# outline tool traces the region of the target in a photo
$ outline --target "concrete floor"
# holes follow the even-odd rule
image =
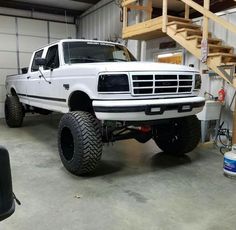
[[[58,118],[46,117],[32,117],[25,119],[23,128],[9,129],[5,124],[4,120],[0,120],[0,144],[6,146],[10,152],[15,193],[22,203],[13,216],[0,224],[0,230],[112,230],[192,230],[197,229],[202,230],[235,229],[236,223],[236,180],[230,179],[223,176],[222,169],[223,156],[210,144],[200,145],[197,149],[186,156],[181,158],[172,157],[162,154],[152,140],[146,144],[140,144],[135,141],[128,141],[118,142],[111,146],[105,146],[102,161],[94,175],[90,177],[76,177],[67,172],[62,165],[58,156],[56,139]]]

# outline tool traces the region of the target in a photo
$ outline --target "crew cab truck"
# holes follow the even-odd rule
[[[103,41],[71,39],[64,39],[46,46],[35,51],[32,56],[29,68],[23,68],[21,75],[7,76],[6,83],[7,94],[5,104],[5,118],[9,127],[21,127],[25,113],[30,112],[37,112],[43,114],[48,114],[54,111],[63,113],[58,130],[58,146],[60,157],[65,168],[73,174],[80,175],[92,172],[101,158],[103,143],[111,142],[133,138],[143,144],[152,138],[162,151],[171,154],[184,154],[194,149],[200,141],[200,124],[195,115],[201,111],[205,102],[204,98],[198,96],[201,83],[201,77],[198,71],[192,68],[180,65],[146,62],[138,62],[124,45]]]

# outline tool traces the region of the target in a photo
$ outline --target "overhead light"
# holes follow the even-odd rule
[[[162,54],[158,55],[158,58],[162,58],[171,57],[173,56],[173,53],[169,53],[165,54]]]

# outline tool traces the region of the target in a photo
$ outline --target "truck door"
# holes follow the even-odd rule
[[[52,109],[55,111],[59,111],[61,110],[57,108],[61,108],[62,104],[66,102],[62,95],[59,94],[58,82],[60,82],[61,77],[59,67],[60,65],[59,60],[58,45],[53,45],[48,48],[47,53],[45,58],[46,60],[46,65],[42,67],[41,71],[44,77],[42,77],[41,76],[39,92],[40,91],[39,95],[41,95],[46,109]]]
[[[27,76],[27,87],[26,92],[29,102],[30,105],[33,105],[38,103],[38,100],[37,95],[41,79],[40,78],[39,65],[38,67],[35,63],[35,59],[38,58],[42,57],[43,51],[43,49],[40,50],[35,52],[33,59],[31,63],[31,66]]]

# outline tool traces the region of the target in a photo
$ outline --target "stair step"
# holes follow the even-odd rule
[[[168,16],[168,21],[170,22],[175,21],[187,23],[192,23],[192,20],[191,19],[187,19],[179,17],[173,16]]]
[[[208,38],[208,44],[210,44],[221,45],[222,44],[222,40],[217,38]],[[201,44],[202,38],[202,36],[194,35],[186,37],[186,40],[192,40],[197,39],[197,43],[200,44]]]
[[[221,63],[226,64],[224,63],[236,62],[236,55],[228,53],[221,53],[217,52],[219,53],[212,53],[208,54],[208,57],[220,57],[221,59]]]
[[[182,29],[178,29],[177,28],[176,33],[180,33],[184,32],[186,33],[186,37],[193,36],[195,35],[202,36],[202,32],[203,33],[200,29],[195,29],[181,28]],[[210,39],[211,37],[211,33],[209,31],[208,35]]]
[[[221,65],[236,65],[236,62],[229,62],[227,63],[221,63]]]
[[[185,28],[193,29],[197,29],[201,28],[199,25],[193,24],[189,22],[189,23],[180,22],[176,21],[171,21],[173,22],[170,22],[166,25],[169,26],[175,26],[177,30],[178,29]]]
[[[215,53],[219,52],[226,53],[232,53],[233,51],[233,47],[229,46],[219,45],[209,44],[208,46],[209,48],[209,52]],[[197,48],[201,48],[201,45],[197,45]]]

